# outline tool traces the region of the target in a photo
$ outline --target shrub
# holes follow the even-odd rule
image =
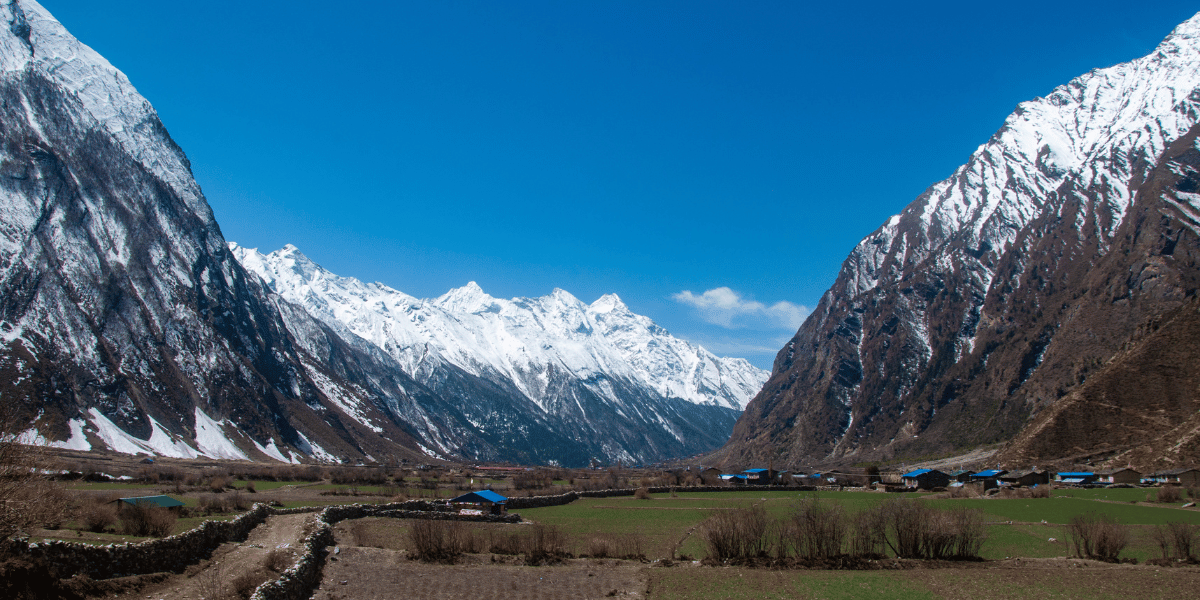
[[[449,530],[451,521],[425,519],[416,521],[409,532],[409,538],[416,558],[423,561],[453,563],[455,559],[461,552],[453,546]]]
[[[850,553],[855,556],[864,557],[878,557],[884,554],[887,542],[886,537],[887,528],[881,512],[877,510],[864,510],[854,515],[850,520]]]
[[[264,579],[257,572],[246,572],[234,578],[231,583],[231,588],[236,596],[243,599],[249,599],[253,592]]]
[[[87,503],[80,509],[78,517],[83,528],[90,532],[99,533],[104,531],[116,524],[118,518],[116,506],[110,502],[96,500]]]
[[[209,481],[208,485],[213,493],[219,493],[224,492],[229,485],[229,479],[224,476],[215,476]]]
[[[1157,525],[1151,533],[1152,538],[1160,548],[1163,560],[1195,560],[1193,555],[1197,532],[1200,527],[1195,524],[1179,522],[1171,522],[1164,525]]]
[[[200,511],[209,514],[229,512],[229,502],[225,497],[217,496],[213,493],[199,497],[198,507]]]
[[[648,488],[644,487],[640,487],[635,491],[634,498],[642,500],[647,500],[652,499]]]
[[[1126,526],[1116,522],[1111,516],[1104,514],[1090,513],[1073,517],[1068,524],[1068,532],[1073,547],[1077,556],[1113,562],[1118,561],[1118,555],[1129,542],[1129,532]]]
[[[121,510],[121,529],[124,534],[144,537],[148,536],[159,537],[164,537],[170,534],[177,518],[176,514],[168,509],[156,506],[147,502],[138,502],[137,504],[124,506]]]
[[[882,503],[874,510],[879,514],[867,520],[880,530],[883,541],[896,556],[903,558],[928,559],[969,559],[978,557],[986,536],[982,510],[963,508],[937,509],[917,500],[893,499]]]
[[[645,559],[643,537],[639,534],[633,534],[594,534],[588,539],[587,554],[593,558]]]
[[[1051,487],[1048,485],[1037,485],[1030,489],[1030,498],[1051,498]]]
[[[256,483],[252,480],[248,480],[244,488],[246,492],[251,493],[256,493]]]
[[[538,565],[553,562],[558,562],[567,556],[566,537],[562,530],[556,526],[549,526],[538,524],[533,526],[532,530],[525,541],[524,547],[525,561],[527,565]]]
[[[791,540],[797,556],[809,559],[830,558],[841,554],[847,530],[847,521],[839,505],[823,502],[813,497],[801,501],[792,515],[789,531],[793,534]]]
[[[418,520],[409,532],[409,538],[414,551],[415,558],[425,561],[453,563],[458,556],[466,552],[480,552],[483,546],[482,539],[476,536],[472,530],[461,522],[440,520]],[[355,528],[356,539],[360,529]]]
[[[292,563],[292,556],[286,551],[278,548],[269,552],[263,560],[263,566],[270,571],[279,573],[287,569]]]
[[[717,560],[746,559],[765,555],[766,545],[767,520],[765,510],[760,506],[726,511],[720,511],[706,521],[703,534],[709,557]]]
[[[1180,502],[1182,497],[1181,488],[1171,485],[1167,485],[1159,488],[1157,492],[1157,497],[1156,501],[1162,503],[1173,503]]]

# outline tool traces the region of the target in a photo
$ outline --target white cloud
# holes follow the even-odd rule
[[[765,327],[795,330],[799,328],[810,311],[807,307],[784,301],[777,302],[769,306],[760,302],[745,298],[739,293],[727,287],[720,287],[706,291],[699,295],[687,290],[672,295],[673,300],[695,308],[702,319],[710,323],[731,329],[746,327]]]

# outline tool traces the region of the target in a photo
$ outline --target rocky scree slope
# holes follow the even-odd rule
[[[937,455],[1012,439],[1036,416],[1094,375],[1123,348],[1141,324],[1179,306],[1195,293],[1196,203],[1187,195],[1160,196],[1145,190],[1153,172],[1172,172],[1163,152],[1195,127],[1200,96],[1200,16],[1181,24],[1147,57],[1085,74],[1045,96],[1020,104],[997,133],[949,178],[936,184],[856,246],[816,309],[776,358],[771,379],[746,409],[718,458],[732,464],[776,459],[776,463],[853,462]],[[1178,191],[1191,194],[1185,180]]]
[[[523,429],[533,422],[550,430],[539,433],[578,448],[574,462],[598,459],[642,462],[659,457],[688,455],[713,449],[725,441],[741,408],[766,380],[767,373],[740,359],[722,358],[674,337],[645,317],[632,313],[616,295],[606,295],[588,306],[561,289],[541,298],[496,299],[472,283],[430,300],[418,299],[379,283],[369,284],[326,271],[292,245],[268,254],[230,244],[232,251],[246,269],[259,275],[270,288],[347,337],[356,337],[375,345],[396,360],[407,374],[454,404],[481,434],[522,446]]]

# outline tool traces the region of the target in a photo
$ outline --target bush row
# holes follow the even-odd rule
[[[982,510],[962,508],[941,509],[920,501],[894,498],[852,515],[845,513],[840,505],[813,498],[802,500],[790,516],[771,522],[762,506],[719,512],[706,521],[702,531],[710,559],[720,562],[762,559],[798,559],[809,562],[848,558],[874,558],[884,556],[887,551],[900,558],[925,559],[978,559],[986,531]]]

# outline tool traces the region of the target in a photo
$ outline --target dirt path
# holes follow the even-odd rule
[[[304,534],[305,524],[313,519],[313,514],[304,513],[290,515],[272,516],[252,531],[245,542],[224,544],[217,549],[210,560],[188,569],[187,573],[170,577],[165,582],[117,597],[123,600],[168,599],[176,600],[218,600],[229,597],[238,578],[248,575],[254,575],[255,585],[278,575],[263,566],[269,554],[277,549],[287,554],[281,570],[293,564],[299,555],[298,545]]]

